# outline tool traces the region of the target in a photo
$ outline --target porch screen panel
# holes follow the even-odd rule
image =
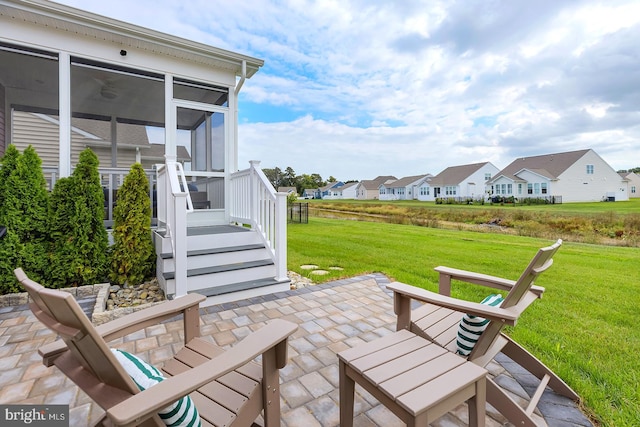
[[[73,57],[71,69],[72,139],[72,166],[77,163],[79,153],[86,147],[90,147],[99,157],[100,167],[129,169],[133,163],[139,162],[148,170],[155,164],[164,162],[164,76],[140,70]]]
[[[15,45],[0,43],[0,155],[3,155],[8,145],[13,143],[21,153],[31,144],[42,160],[43,166],[50,170],[45,175],[50,184],[58,168],[60,147],[58,114],[59,102],[59,77],[58,54]]]
[[[6,114],[5,103],[5,91],[4,86],[0,84],[0,156],[4,155],[6,148],[6,142],[5,129],[6,131],[5,124],[5,118]]]
[[[225,147],[226,143],[225,138],[225,122],[224,124],[225,116],[221,113],[213,113],[211,119],[212,150],[211,165],[212,171],[220,172],[224,172],[225,166]]]

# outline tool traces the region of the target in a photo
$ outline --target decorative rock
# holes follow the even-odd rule
[[[110,286],[110,291],[109,298],[106,303],[106,309],[110,311],[126,307],[138,307],[150,303],[157,303],[165,300],[165,295],[159,287],[157,283],[157,278],[136,286],[132,286],[126,283],[124,289],[117,285]]]
[[[334,266],[330,267],[329,266],[329,270],[341,271],[345,270],[342,267]]]
[[[318,266],[316,265],[301,265],[300,268],[304,270],[314,270],[318,268]]]
[[[324,275],[329,274],[329,271],[323,270],[315,270],[311,271],[311,274],[316,275]]]
[[[290,289],[293,290],[313,285],[315,284],[310,278],[304,277],[297,273],[292,271],[288,271],[287,275],[291,282]]]

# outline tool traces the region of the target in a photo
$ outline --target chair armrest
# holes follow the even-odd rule
[[[440,274],[439,279],[439,293],[443,295],[450,295],[450,288],[451,280],[457,280],[493,288],[506,291],[510,291],[517,281],[479,273],[442,266],[439,266],[433,269]],[[533,285],[530,289],[539,299],[542,295],[545,288]]]
[[[519,316],[520,311],[518,307],[503,308],[490,306],[484,304],[462,300],[443,295],[413,286],[398,282],[394,282],[386,286],[394,292],[394,307],[399,323],[406,327],[410,320],[410,300],[412,299],[446,308],[460,312],[482,317],[508,325],[515,325]]]
[[[250,335],[237,344],[218,356],[206,362],[180,374],[170,377],[114,406],[107,411],[108,417],[120,426],[135,425],[156,413],[160,409],[191,393],[195,390],[234,370],[261,355],[271,350],[278,352],[278,346],[286,345],[287,338],[297,330],[298,325],[281,319],[276,319],[268,323],[263,327]]]
[[[195,311],[195,317],[199,320],[199,304],[207,298],[198,294],[188,294],[186,296],[163,302],[163,303],[138,311],[100,325],[95,328],[96,330],[105,341],[109,341],[122,337],[131,333],[156,324],[161,321],[183,314],[185,318],[185,343],[198,334],[194,329],[199,328],[199,324],[193,325],[193,321],[187,322],[188,313]],[[53,360],[68,348],[61,339],[40,348],[38,353],[41,355],[46,366],[51,366]]]

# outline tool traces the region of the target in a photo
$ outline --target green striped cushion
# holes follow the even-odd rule
[[[141,391],[146,389],[160,382],[165,379],[161,372],[157,369],[136,356],[122,350],[112,349],[111,351]],[[186,396],[161,410],[157,413],[167,426],[201,427],[201,422],[199,414],[190,396]]]
[[[456,341],[457,347],[457,354],[464,356],[468,356],[472,351],[480,336],[486,328],[490,320],[484,318],[467,314],[464,314],[460,322]],[[495,306],[499,306],[503,300],[502,296],[498,294],[492,294],[485,298],[481,303],[486,305]]]

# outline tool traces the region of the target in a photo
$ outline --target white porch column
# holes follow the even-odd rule
[[[168,162],[173,162],[177,161],[176,136],[177,123],[176,112],[176,108],[173,102],[173,76],[170,74],[165,74],[165,160]]]
[[[71,73],[70,56],[67,52],[60,52],[59,55],[59,145],[59,177],[65,177],[70,176],[71,172],[71,86],[70,82],[71,78]]]

